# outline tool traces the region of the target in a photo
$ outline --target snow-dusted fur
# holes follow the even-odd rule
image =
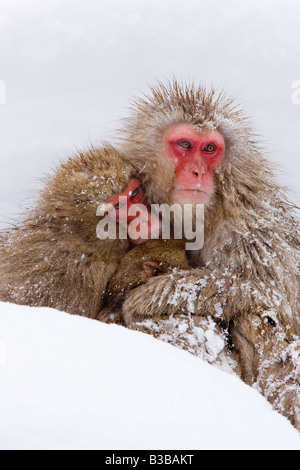
[[[125,240],[98,240],[95,229],[101,218],[96,216],[97,207],[113,194],[122,191],[127,184],[131,171],[131,166],[115,149],[108,147],[101,149],[91,149],[87,152],[76,155],[58,167],[54,174],[49,177],[34,209],[14,229],[1,234],[0,253],[0,300],[26,305],[51,307],[71,313],[96,318],[100,312],[103,295],[108,281],[114,272],[120,260],[129,249],[129,242]]]
[[[249,383],[255,383],[271,401],[299,427],[299,354],[294,343],[300,334],[299,279],[299,233],[294,214],[295,207],[289,201],[274,179],[271,165],[263,155],[256,138],[242,112],[224,94],[191,85],[180,85],[175,81],[167,85],[160,84],[152,90],[150,96],[136,100],[131,117],[126,121],[121,149],[127,155],[147,189],[147,198],[150,203],[172,203],[175,169],[171,160],[164,157],[162,138],[167,129],[175,124],[186,123],[203,132],[216,129],[223,135],[226,145],[225,159],[214,174],[215,188],[214,194],[205,210],[205,240],[203,249],[195,255],[201,266],[190,273],[179,272],[151,279],[146,284],[134,290],[124,304],[123,313],[128,324],[133,319],[182,313],[189,315],[198,315],[224,322],[230,333],[232,342],[239,354],[242,367],[242,377]],[[279,374],[285,385],[279,386],[277,379]]]

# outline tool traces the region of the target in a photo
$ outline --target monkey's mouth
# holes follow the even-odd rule
[[[210,195],[208,192],[197,189],[191,189],[177,188],[174,195],[177,203],[198,203],[200,204],[208,201],[210,197]]]

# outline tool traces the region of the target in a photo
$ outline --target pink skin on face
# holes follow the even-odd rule
[[[223,137],[218,131],[214,131],[203,133],[196,131],[191,125],[182,124],[170,128],[165,134],[163,142],[168,156],[174,161],[176,168],[176,177],[175,198],[177,202],[184,203],[207,203],[213,191],[214,184],[213,179],[213,173],[218,164],[223,160],[225,149],[225,143]]]
[[[142,186],[139,180],[132,178],[123,192],[109,198],[106,203],[114,206],[114,210],[112,212],[108,211],[107,215],[112,217],[116,216],[116,222],[118,223],[127,229],[128,235],[134,245],[142,244],[145,243],[151,239],[151,232],[153,237],[158,238],[160,233],[160,222],[158,217],[152,216],[152,220],[146,204],[147,204]],[[133,240],[131,230],[135,230],[135,226],[130,225],[138,216],[140,221],[141,221],[138,233],[139,233],[140,238]],[[143,206],[142,210],[133,215],[129,215],[130,210],[134,204],[139,204]],[[120,202],[120,196],[126,197],[127,201],[127,205]]]
[[[141,204],[146,205],[146,201],[142,187],[139,179],[131,178],[127,186],[122,193],[117,194],[109,198],[106,203],[113,205],[115,207],[116,217],[116,222],[123,224],[127,222],[130,223],[133,219],[128,216],[128,210],[132,204]],[[127,198],[127,207],[121,204],[119,198],[122,196]]]

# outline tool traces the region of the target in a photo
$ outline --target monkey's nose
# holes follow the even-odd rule
[[[205,173],[206,169],[205,165],[202,160],[194,160],[190,168],[190,171],[193,178],[197,178],[198,179],[202,177]]]

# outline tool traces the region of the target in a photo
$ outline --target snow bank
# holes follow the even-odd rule
[[[223,449],[300,449],[300,436],[287,420],[272,410],[263,397],[234,377],[181,350],[139,332],[131,331],[115,325],[107,325],[49,309],[24,307],[0,303],[0,449],[9,449]]]

